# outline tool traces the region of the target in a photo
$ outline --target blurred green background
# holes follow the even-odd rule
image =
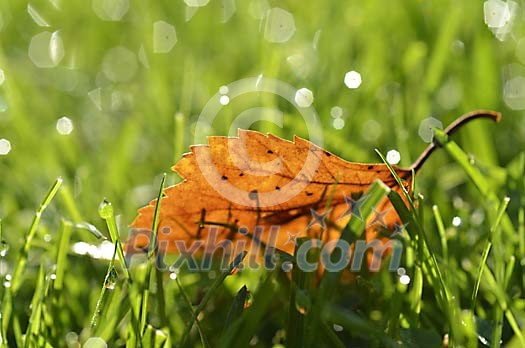
[[[482,1],[405,0],[331,1],[202,0],[175,1],[95,0],[91,1],[39,0],[0,2],[0,138],[10,141],[10,152],[0,156],[0,213],[3,235],[12,250],[17,248],[41,199],[55,178],[61,175],[72,200],[57,199],[46,213],[37,239],[54,244],[60,219],[91,223],[104,232],[104,225],[98,214],[98,205],[105,197],[114,204],[123,236],[137,209],[155,197],[162,172],[169,172],[169,184],[179,180],[170,169],[192,142],[195,123],[204,106],[220,87],[246,77],[269,76],[312,91],[324,137],[324,147],[349,161],[379,162],[374,147],[385,153],[394,149],[401,154],[401,166],[408,166],[428,144],[418,135],[422,122],[432,116],[447,125],[458,116],[473,109],[492,109],[504,113],[500,125],[480,120],[465,127],[454,139],[494,181],[505,182],[503,168],[525,149],[525,49],[522,2],[517,3],[505,26],[497,30],[486,26]],[[482,204],[463,171],[443,152],[436,153],[419,175],[417,192],[423,192],[429,205],[438,204],[448,225],[456,215],[464,221],[453,233],[459,233],[465,244],[457,244],[458,249],[472,245],[476,231],[484,228]],[[262,122],[254,127],[290,139],[295,134],[308,138],[301,116],[293,106],[275,95],[260,94],[240,97],[224,107],[212,127],[212,134],[227,134],[232,119],[246,108],[263,106],[280,108],[284,113],[284,128]],[[95,266],[102,273],[87,275],[81,281],[97,290],[106,266],[105,262],[75,258],[70,266],[85,270]],[[349,70],[361,73],[362,83],[356,90],[345,86],[344,77]],[[72,329],[79,331],[90,312],[78,301],[79,315]],[[75,230],[74,240],[98,244],[93,234]],[[8,252],[2,264],[2,277],[9,273],[12,253]],[[344,126],[331,115],[335,106],[342,107]],[[279,7],[290,15],[269,17],[269,9]],[[520,207],[518,198],[510,203],[514,212]],[[34,256],[29,263],[35,268],[40,259]],[[20,301],[20,312],[28,311]]]

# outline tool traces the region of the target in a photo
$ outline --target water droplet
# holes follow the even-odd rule
[[[100,217],[105,220],[114,216],[114,213],[113,208],[111,203],[105,200],[103,200],[99,206],[99,209],[98,209]]]
[[[418,133],[420,137],[423,141],[427,143],[431,143],[433,140],[434,135],[433,132],[433,128],[443,129],[443,127],[442,122],[435,118],[431,117],[430,117],[421,121],[418,131]]]
[[[56,128],[59,134],[64,135],[68,135],[72,132],[74,128],[72,120],[69,118],[64,116],[59,119],[58,120],[56,124]]]
[[[404,275],[405,273],[406,275],[406,271],[405,268],[401,267],[400,266],[397,270],[397,274],[400,276]]]
[[[5,74],[3,70],[1,68],[0,70],[0,86],[4,84],[3,83],[5,82]]]
[[[110,290],[114,290],[116,286],[116,283],[118,279],[118,275],[114,267],[113,267],[110,272],[109,275],[105,281],[105,285],[106,289]]]
[[[9,140],[5,139],[1,138],[3,139],[0,139],[0,155],[7,155],[11,150],[11,144]]]
[[[300,107],[306,108],[307,107],[311,106],[314,100],[313,93],[308,89],[306,88],[302,88],[298,90],[297,91],[294,99],[296,104]]]
[[[56,276],[57,278],[56,273],[55,275],[54,273],[50,275],[50,279],[55,280],[56,280]]]
[[[500,0],[489,0],[484,2],[484,20],[486,25],[490,28],[500,28],[504,26],[510,19],[511,15],[508,3],[504,1]]]
[[[228,86],[224,85],[219,88],[219,93],[223,95],[224,95],[229,93],[229,89]]]
[[[345,124],[345,120],[339,117],[333,120],[332,125],[334,129],[339,130],[343,128],[344,128]]]
[[[52,235],[48,233],[47,233],[43,236],[43,240],[47,243],[51,242],[52,238]]]
[[[387,152],[386,158],[387,162],[393,165],[398,164],[400,161],[400,153],[396,150],[391,150]]]
[[[192,7],[201,7],[206,6],[209,2],[209,0],[184,0],[187,6]]]
[[[91,337],[87,339],[83,346],[83,348],[107,348],[108,346],[106,342],[100,337]]]
[[[11,286],[11,282],[7,281],[6,280],[3,284],[5,288],[10,288]]]
[[[45,31],[33,36],[30,42],[28,53],[29,57],[35,66],[42,68],[52,68],[58,65],[64,56],[64,48],[62,39],[58,31],[53,32],[53,33]]]
[[[129,82],[135,75],[138,68],[137,57],[133,52],[126,48],[121,46],[117,46],[109,50],[104,57],[102,65],[102,70],[105,76],[112,82]]]
[[[145,49],[143,45],[141,45],[138,54],[138,58],[141,63],[145,68],[149,69],[150,67],[149,62]]]
[[[504,101],[508,107],[514,110],[525,110],[525,77],[521,76],[517,76],[509,80],[505,83],[503,93],[503,97]]]
[[[118,21],[122,19],[129,9],[129,0],[92,0],[92,7],[96,15],[101,19],[107,21]]]
[[[49,24],[38,12],[31,4],[28,4],[27,7],[27,11],[30,16],[37,25],[43,27],[47,27],[51,26]]]
[[[346,73],[344,78],[344,82],[347,87],[351,89],[356,89],[361,85],[362,81],[361,74],[356,71],[350,71]]]
[[[338,106],[335,106],[331,108],[330,113],[331,117],[336,118],[341,118],[343,115],[343,110],[342,108]]]
[[[404,285],[408,285],[409,284],[411,280],[410,276],[409,276],[406,274],[405,274],[401,276],[400,275],[399,282]]]
[[[266,40],[270,42],[281,43],[286,42],[291,39],[294,34],[296,30],[295,23],[293,15],[289,12],[281,8],[275,7],[267,11],[265,29],[264,36]]]
[[[340,325],[334,323],[333,326],[334,331],[338,332],[342,332],[343,331],[343,327]]]
[[[7,254],[9,250],[9,246],[7,242],[3,240],[0,243],[0,257],[5,257]],[[7,276],[6,277],[7,279]]]
[[[226,95],[222,95],[221,97],[220,95],[219,101],[221,105],[228,105],[230,101],[229,97]]]
[[[177,278],[177,274],[175,272],[171,272],[169,275],[169,277],[171,280],[175,280]]]
[[[270,8],[270,6],[267,0],[251,0],[251,1],[249,5],[249,12],[251,16],[255,19],[262,19],[266,14]]]
[[[452,221],[452,225],[456,227],[459,227],[462,223],[462,219],[458,216],[454,216],[456,217],[453,217]]]
[[[155,53],[167,53],[172,50],[177,41],[176,31],[174,26],[164,21],[156,21],[153,26],[153,48]]]

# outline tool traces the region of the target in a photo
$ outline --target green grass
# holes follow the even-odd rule
[[[100,21],[88,2],[58,1],[59,10],[49,1],[30,2],[51,27],[39,27],[29,16],[26,1],[0,2],[0,66],[6,77],[0,88],[0,104],[8,106],[0,115],[0,137],[11,141],[12,152],[0,158],[0,300],[0,346],[75,347],[100,337],[109,347],[232,346],[298,346],[440,347],[445,339],[453,346],[525,347],[525,121],[523,111],[510,109],[504,101],[505,82],[525,73],[516,44],[525,32],[523,22],[519,17],[508,40],[499,42],[484,23],[482,1],[353,1],[269,2],[292,13],[297,29],[292,39],[281,45],[264,40],[264,25],[250,15],[252,0],[236,1],[237,10],[228,22],[222,24],[222,1],[212,0],[186,22],[184,1],[133,1],[121,22]],[[448,139],[436,130],[441,147],[417,175],[414,194],[407,209],[398,193],[374,185],[362,214],[371,212],[375,202],[387,194],[407,226],[399,240],[403,244],[402,265],[411,282],[403,285],[398,274],[384,267],[379,273],[359,272],[350,283],[341,274],[327,273],[320,279],[296,268],[288,275],[278,267],[275,271],[252,270],[193,273],[185,270],[161,272],[154,267],[154,249],[140,262],[126,264],[122,246],[137,209],[159,195],[158,189],[181,180],[169,169],[193,143],[193,132],[199,113],[222,85],[261,74],[312,90],[323,134],[323,147],[346,159],[361,162],[382,162],[373,149],[382,154],[397,148],[403,166],[409,166],[427,145],[417,134],[421,121],[432,115],[445,125],[471,109],[493,109],[504,114],[499,124],[478,120]],[[278,108],[284,113],[283,128],[259,121],[252,128],[290,139],[295,134],[308,138],[307,126],[295,108],[278,96],[250,94],[234,100],[218,114],[211,133],[227,134],[233,117],[252,107]],[[31,38],[42,31],[60,31],[66,54],[56,69],[36,68],[27,55]],[[113,47],[124,46],[137,56],[142,44],[150,68],[137,61],[137,71],[129,81],[112,82],[102,73],[105,54]],[[178,41],[168,54],[153,53],[153,22],[161,19],[176,26]],[[73,252],[73,244],[114,245],[113,259],[104,260]],[[351,242],[360,237],[364,222],[353,218],[341,237]],[[363,84],[352,91],[343,84],[344,74],[352,69],[361,72]],[[76,127],[69,136],[58,135],[55,121],[67,115]],[[345,128],[333,129],[330,109],[336,105],[344,109]],[[306,58],[300,69],[289,64],[287,57],[301,52]],[[100,88],[100,109],[87,94]],[[296,262],[288,255],[281,255],[281,262]],[[320,29],[316,48],[312,41]],[[454,216],[462,223],[452,224]]]

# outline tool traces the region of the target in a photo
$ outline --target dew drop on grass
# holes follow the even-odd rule
[[[307,107],[311,106],[314,100],[313,93],[308,89],[306,88],[302,88],[298,90],[297,91],[294,99],[296,104],[300,107],[306,108]]]
[[[175,28],[173,25],[161,20],[154,23],[153,28],[153,49],[155,53],[166,53],[170,52],[177,42],[177,36]]]
[[[129,0],[92,0],[92,6],[93,10],[98,17],[103,20],[108,21],[118,21],[122,19],[129,9]]]
[[[0,86],[3,85],[3,84],[5,80],[5,74],[3,70],[1,68],[0,70]]]
[[[50,275],[50,279],[52,280],[56,280],[56,276],[57,278],[56,273],[55,275],[54,273]]]
[[[69,118],[64,116],[64,117],[59,118],[56,124],[56,128],[59,134],[64,135],[70,135],[74,128],[72,120]]]
[[[100,337],[91,337],[87,339],[83,346],[83,348],[107,348],[108,346],[106,342]]]
[[[406,269],[402,267],[399,267],[396,272],[397,272],[398,275],[401,276],[406,274]]]
[[[111,203],[105,200],[103,200],[99,206],[98,212],[100,217],[105,220],[114,216],[114,211]]]
[[[137,71],[138,67],[137,57],[133,52],[126,48],[121,46],[117,46],[109,50],[104,56],[102,64],[102,70],[105,76],[112,82],[128,82],[134,77]]]
[[[286,42],[291,39],[294,34],[296,30],[295,23],[293,15],[289,12],[283,9],[278,7],[274,7],[267,12],[266,17],[266,22],[264,34],[265,39],[270,42],[278,43],[282,43]]]
[[[0,155],[7,155],[11,150],[11,144],[9,140],[3,138],[1,139],[0,140]]]
[[[421,121],[418,131],[418,133],[420,137],[423,141],[427,143],[431,143],[433,140],[434,135],[433,132],[433,128],[443,129],[443,125],[441,121],[435,118],[431,117],[430,117]]]
[[[5,241],[1,241],[0,244],[0,257],[5,257],[7,254],[9,250],[9,244]]]
[[[346,73],[344,78],[344,82],[347,87],[351,89],[356,89],[360,86],[362,82],[362,78],[359,72],[355,71],[350,71]]]
[[[456,227],[459,227],[462,223],[462,219],[458,216],[454,216],[456,217],[453,217],[452,221],[452,225]]]
[[[177,278],[177,274],[175,272],[171,272],[169,275],[169,277],[171,280],[175,280]]]
[[[64,46],[59,31],[52,32],[44,31],[32,37],[29,45],[28,54],[34,65],[40,68],[52,68],[57,66],[64,57]]]
[[[334,129],[339,130],[343,129],[345,125],[345,120],[339,117],[333,120],[332,125]]]
[[[201,7],[206,6],[209,2],[209,0],[184,0],[187,6],[192,7]]]
[[[391,150],[387,152],[386,158],[387,162],[393,165],[398,164],[400,161],[400,153],[396,150]]]
[[[408,285],[410,282],[411,281],[410,276],[409,276],[405,274],[401,276],[400,275],[399,282],[404,285]]]

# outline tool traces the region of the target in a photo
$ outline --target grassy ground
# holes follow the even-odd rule
[[[518,49],[523,25],[518,20],[505,42],[498,41],[483,22],[483,4],[479,1],[352,1],[270,2],[293,14],[297,31],[287,43],[271,43],[264,39],[264,22],[254,17],[257,1],[236,1],[237,11],[223,24],[224,12],[234,2],[213,0],[186,22],[187,9],[182,1],[132,2],[121,21],[102,21],[86,2],[38,1],[13,1],[0,3],[0,67],[6,76],[0,91],[0,137],[11,141],[11,153],[0,157],[1,278],[1,341],[3,346],[105,346],[130,346],[159,347],[179,344],[203,346],[297,346],[319,343],[332,346],[441,346],[446,339],[456,346],[525,346],[525,271],[525,121],[523,113],[504,104],[506,82],[524,74]],[[401,284],[399,275],[385,270],[374,275],[361,274],[353,284],[341,284],[334,275],[325,277],[317,287],[304,280],[305,274],[294,273],[291,280],[281,271],[244,271],[228,277],[226,273],[157,273],[149,262],[123,269],[120,252],[110,261],[75,253],[71,247],[78,242],[101,245],[100,233],[114,243],[124,237],[137,209],[157,195],[163,172],[168,172],[166,186],[179,180],[169,169],[192,142],[194,125],[201,110],[222,85],[261,74],[312,90],[324,137],[324,147],[349,161],[381,162],[373,148],[385,153],[393,148],[401,153],[401,165],[409,165],[427,145],[417,134],[420,123],[431,115],[447,124],[466,111],[482,108],[501,111],[504,119],[498,124],[476,120],[455,136],[427,164],[417,179],[415,209],[400,212],[407,225],[402,263],[411,283]],[[289,139],[295,134],[308,137],[300,114],[276,96],[248,96],[232,103],[220,112],[212,133],[225,134],[234,115],[252,106],[280,107],[284,113],[283,129],[261,122],[254,127]],[[36,68],[27,53],[32,37],[43,31],[58,32],[63,42],[64,56],[54,68]],[[170,53],[154,53],[153,24],[159,19],[175,25],[178,41]],[[343,83],[344,74],[352,69],[361,72],[363,84],[351,91]],[[345,127],[334,130],[330,111],[335,105],[344,109]],[[71,135],[59,135],[55,122],[66,115],[75,125]],[[129,49],[113,63],[107,53],[117,45]],[[515,102],[524,96],[518,84],[505,96]],[[292,65],[287,57],[300,54],[304,61]],[[243,310],[246,295],[252,305]],[[360,224],[351,221],[350,228],[358,229]]]

